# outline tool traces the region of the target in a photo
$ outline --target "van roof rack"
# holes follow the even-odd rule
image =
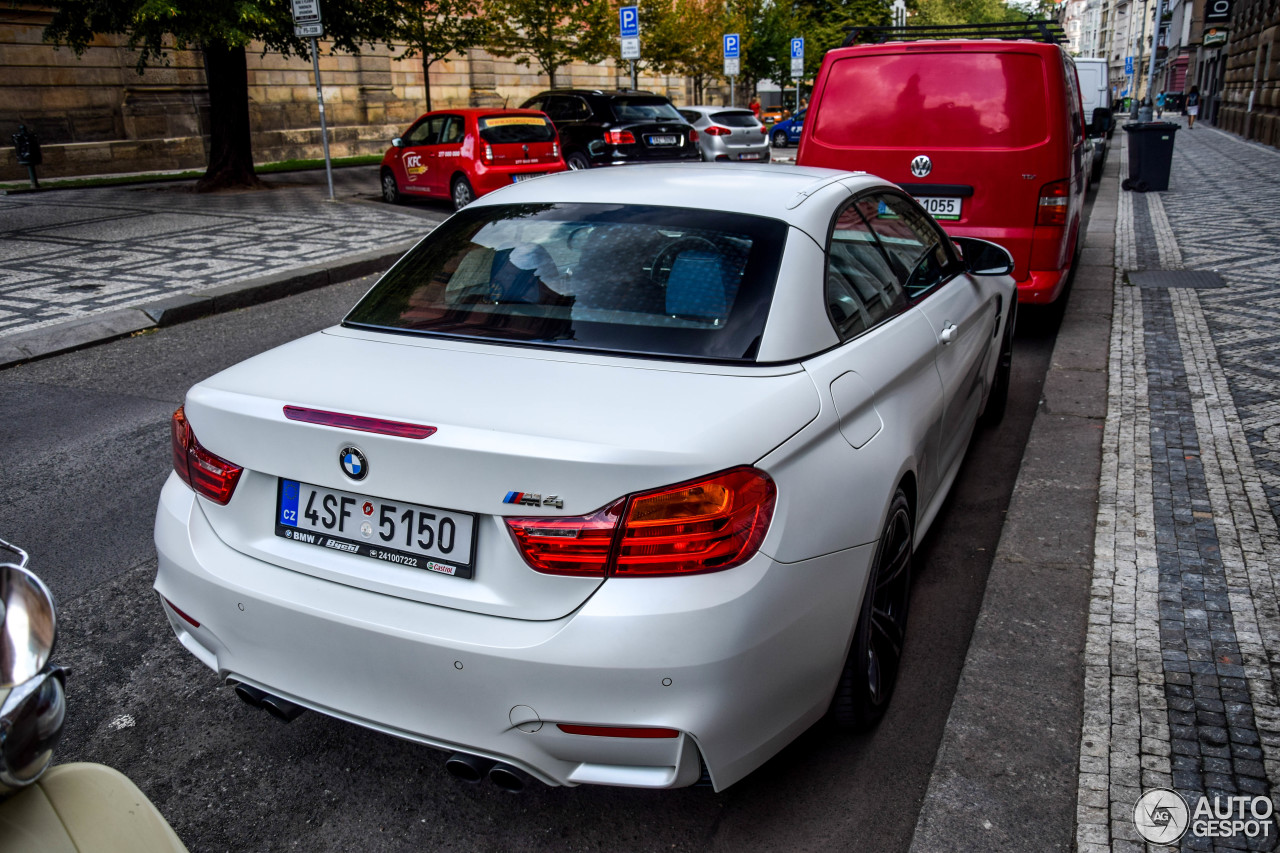
[[[852,27],[844,42],[844,46],[864,43],[879,44],[891,41],[918,41],[922,40],[973,39],[1031,40],[1062,45],[1067,39],[1060,23],[1050,20],[1027,20],[1011,22],[953,25],[933,25],[889,27]]]

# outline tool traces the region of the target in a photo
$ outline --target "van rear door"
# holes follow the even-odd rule
[[[899,184],[916,196],[950,233],[996,240],[1014,253],[1017,279],[1026,278],[1041,188],[1053,181],[1069,180],[1067,140],[1060,138],[1067,120],[1062,95],[1061,64],[1058,48],[1046,45],[936,42],[855,47],[831,52],[827,57],[798,155],[797,164],[867,171]]]

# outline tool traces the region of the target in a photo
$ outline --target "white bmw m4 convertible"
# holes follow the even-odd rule
[[[529,777],[554,785],[598,784],[672,789],[706,780],[720,790],[750,773],[825,714],[852,728],[875,724],[889,703],[904,646],[914,551],[948,492],[977,422],[998,420],[1007,400],[1016,305],[1009,253],[989,242],[949,237],[905,192],[872,176],[813,168],[684,164],[569,173],[518,183],[479,199],[436,228],[379,280],[340,324],[255,357],[193,386],[172,421],[174,471],[160,495],[155,534],[159,563],[155,587],[178,640],[246,700],[289,719],[305,708],[447,751],[454,775],[518,788]]]

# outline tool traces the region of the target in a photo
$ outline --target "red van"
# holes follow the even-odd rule
[[[544,113],[528,110],[470,108],[433,112],[422,115],[402,136],[394,139],[384,156],[380,171],[380,183],[383,200],[395,204],[412,195],[450,199],[457,210],[479,197],[509,184],[553,172],[567,171],[555,127]]]
[[[1063,291],[1076,254],[1089,170],[1079,84],[1072,62],[1060,45],[1024,39],[943,39],[852,45],[827,52],[818,75],[797,155],[796,164],[866,171],[896,183],[916,197],[950,234],[996,241],[1013,254],[1020,303],[1053,303]]]

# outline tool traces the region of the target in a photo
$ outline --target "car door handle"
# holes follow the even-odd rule
[[[941,332],[939,335],[939,339],[943,344],[948,344],[954,341],[958,335],[958,327],[954,324],[948,324]]]

